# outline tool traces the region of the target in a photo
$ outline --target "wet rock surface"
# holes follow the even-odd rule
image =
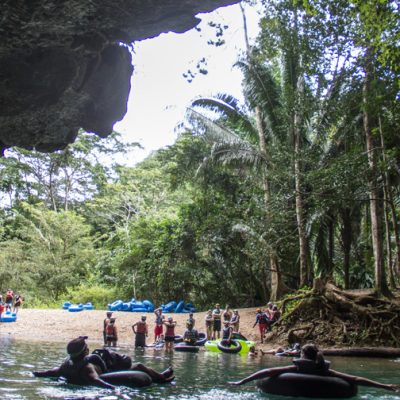
[[[125,115],[127,101],[130,91],[130,80],[133,70],[129,47],[132,42],[157,36],[164,32],[185,32],[199,23],[195,15],[200,12],[207,12],[219,7],[234,4],[236,0],[174,0],[26,0],[22,1],[6,0],[2,2],[0,29],[0,152],[13,145],[47,152],[63,148],[75,139],[80,128],[104,137],[111,133],[113,125]]]

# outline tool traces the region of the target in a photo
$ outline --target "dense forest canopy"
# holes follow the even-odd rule
[[[115,162],[104,162],[129,150],[116,133],[102,140],[82,131],[76,143],[61,151],[49,154],[13,148],[0,161],[0,290],[11,287],[21,292],[30,305],[59,304],[61,300],[90,301],[102,306],[118,298],[147,298],[158,304],[182,297],[203,309],[216,300],[236,306],[255,306],[313,284],[314,278],[320,277],[346,289],[372,287],[387,297],[400,281],[399,193],[400,129],[399,84],[399,10],[395,1],[362,0],[262,0],[261,33],[253,45],[248,44],[245,54],[238,54],[237,67],[243,70],[243,105],[228,93],[221,93],[212,98],[195,98],[181,126],[180,135],[174,144],[156,152],[134,167],[124,167]],[[243,35],[246,39],[246,22],[244,13]]]

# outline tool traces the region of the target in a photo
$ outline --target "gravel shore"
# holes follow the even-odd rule
[[[66,310],[42,309],[20,309],[16,323],[0,323],[0,336],[10,336],[16,340],[50,342],[66,342],[80,335],[85,335],[89,337],[88,341],[97,344],[102,343],[102,325],[106,314],[106,310],[87,310],[80,312],[70,312]],[[131,326],[140,319],[142,313],[122,312],[113,312],[119,332],[119,340],[118,345],[127,346],[133,345],[134,337]],[[240,318],[240,332],[249,339],[259,343],[258,327],[252,328],[255,320],[256,308],[239,309]],[[166,317],[171,316],[177,321],[176,334],[183,334],[188,314],[165,314]],[[151,313],[146,313],[149,326],[149,336],[146,344],[154,343],[154,324],[155,316]],[[205,311],[193,314],[196,321],[196,328],[200,332],[205,332],[204,323]],[[272,348],[272,344],[267,343],[262,348]]]

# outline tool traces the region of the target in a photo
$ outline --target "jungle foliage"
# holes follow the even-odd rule
[[[399,197],[400,127],[398,42],[393,37],[399,18],[395,2],[344,0],[321,1],[263,0],[260,37],[238,59],[237,67],[243,71],[243,103],[224,92],[212,98],[194,100],[174,144],[156,152],[134,167],[121,166],[116,162],[106,162],[129,150],[116,132],[104,140],[82,132],[76,143],[59,152],[46,154],[18,149],[9,150],[0,161],[0,193],[3,205],[0,214],[0,288],[2,292],[9,286],[22,293],[30,304],[53,304],[69,298],[93,301],[102,306],[115,299],[148,298],[158,305],[172,299],[190,301],[202,309],[217,301],[240,307],[260,305],[306,286],[318,277],[346,289],[373,287],[381,294],[388,295],[398,285],[400,272]]]

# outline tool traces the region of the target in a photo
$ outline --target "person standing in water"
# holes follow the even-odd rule
[[[156,315],[154,333],[154,343],[157,343],[163,333],[163,326],[164,318],[163,312],[161,308],[159,308],[155,310],[154,313]]]
[[[115,322],[116,318],[111,316],[110,321],[107,325],[106,330],[106,342],[107,346],[111,346],[115,347],[117,346],[118,338],[118,330]]]
[[[212,340],[213,330],[213,321],[212,310],[208,310],[205,317],[205,325],[207,337],[207,340]]]
[[[146,322],[146,316],[142,314],[141,319],[141,320],[132,325],[132,329],[134,334],[135,334],[135,348],[142,347],[142,348],[146,347],[146,338],[148,335],[148,326]]]
[[[103,337],[104,345],[107,345],[106,332],[106,328],[109,323],[113,313],[111,311],[107,311],[106,313],[106,317],[103,321]]]
[[[213,339],[218,339],[220,338],[221,326],[221,313],[220,304],[216,303],[215,308],[212,312],[213,322]]]
[[[165,345],[166,351],[172,351],[175,340],[175,328],[177,323],[173,319],[172,317],[168,317],[167,322],[163,322],[166,327],[165,338]]]

